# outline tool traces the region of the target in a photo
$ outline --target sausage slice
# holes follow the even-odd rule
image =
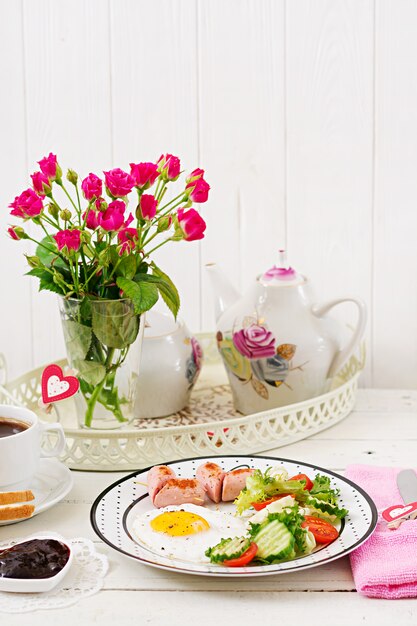
[[[202,484],[208,496],[213,502],[218,503],[222,500],[222,486],[225,473],[219,465],[211,462],[207,462],[198,467],[196,473],[196,477]]]
[[[148,473],[147,480],[148,492],[153,503],[156,495],[163,487],[167,482],[169,480],[176,477],[175,472],[169,467],[165,465],[159,465],[151,468]]]
[[[240,492],[246,485],[246,481],[247,477],[253,473],[255,469],[249,469],[241,468],[243,469],[238,469],[227,472],[225,476],[223,481],[222,494],[222,501],[232,501],[236,499]]]
[[[196,479],[188,479],[172,478],[167,481],[162,488],[156,495],[153,501],[154,506],[158,508],[173,505],[179,505],[187,503],[191,503],[197,505],[204,505],[205,492],[202,484]]]

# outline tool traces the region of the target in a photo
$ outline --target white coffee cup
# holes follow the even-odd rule
[[[60,456],[65,447],[65,436],[62,426],[58,423],[41,423],[34,411],[24,408],[6,405],[0,405],[0,422],[3,418],[26,424],[27,428],[19,432],[0,438],[0,490],[10,489],[11,487],[23,489],[28,487],[31,480],[35,475],[39,467],[40,458]],[[42,438],[44,432],[56,432],[58,436],[57,442],[53,449],[46,451],[41,448]]]

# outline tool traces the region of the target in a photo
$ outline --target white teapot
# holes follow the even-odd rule
[[[152,310],[146,313],[146,322],[142,347],[140,371],[137,384],[135,408],[135,416],[142,418],[149,418],[167,416],[184,408],[188,403],[192,389],[199,375],[202,366],[203,356],[201,345],[195,337],[191,334],[182,320],[174,321],[172,315],[165,314]]]
[[[274,266],[256,279],[245,295],[240,296],[214,263],[208,266],[214,290],[217,325],[217,345],[225,365],[232,390],[235,408],[243,414],[249,414],[302,401],[321,394],[328,390],[332,378],[338,372],[357,346],[363,335],[366,323],[366,307],[361,299],[348,297],[317,304],[311,298],[309,282],[305,277],[286,265],[284,254],[281,250],[280,267]],[[326,315],[337,304],[347,301],[355,303],[358,309],[358,322],[348,345],[340,349],[338,323]]]

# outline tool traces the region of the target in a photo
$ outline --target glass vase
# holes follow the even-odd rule
[[[60,298],[60,311],[68,360],[80,383],[80,387],[75,397],[76,408],[79,426],[83,428],[102,429],[114,429],[123,427],[131,422],[134,416],[134,407],[143,338],[144,316],[135,314],[132,303],[129,299],[110,300],[92,299],[86,297],[82,300]]]

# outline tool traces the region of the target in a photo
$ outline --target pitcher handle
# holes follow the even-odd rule
[[[312,306],[312,312],[316,317],[320,318],[327,314],[334,306],[346,302],[353,302],[358,307],[358,320],[352,338],[345,347],[337,352],[330,366],[327,377],[331,378],[336,374],[351,355],[361,339],[365,330],[367,318],[367,313],[366,306],[363,300],[359,298],[347,297],[348,298],[343,298],[332,300],[322,304],[316,304]]]

